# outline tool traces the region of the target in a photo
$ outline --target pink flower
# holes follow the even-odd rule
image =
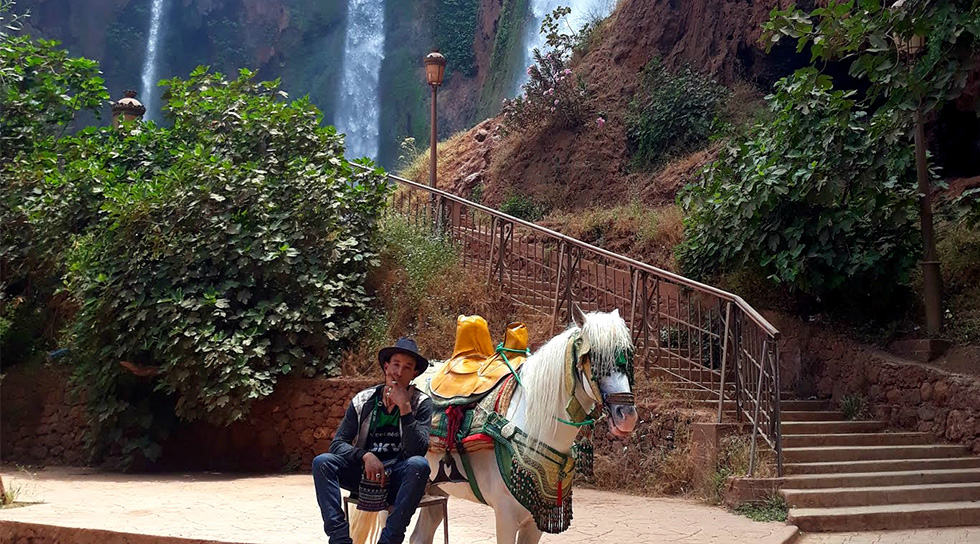
[[[562,72],[566,75],[570,75],[572,73],[571,69],[567,68]]]
[[[531,75],[532,71],[533,65],[529,66],[528,66],[526,71],[528,75]]]
[[[557,98],[554,102],[554,105],[557,106],[559,105],[559,101]]]
[[[556,111],[554,107],[551,107],[550,110],[551,112],[555,112]]]
[[[603,128],[606,121],[603,117],[598,117],[596,120],[597,128],[602,129]]]

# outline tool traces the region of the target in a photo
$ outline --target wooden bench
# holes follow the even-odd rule
[[[443,514],[444,544],[449,544],[448,521],[448,497],[444,496],[428,495],[424,495],[419,502],[418,508],[437,506],[441,505]],[[352,498],[348,496],[343,496],[343,503],[345,517],[350,520],[349,511],[349,504],[357,505],[357,498]]]

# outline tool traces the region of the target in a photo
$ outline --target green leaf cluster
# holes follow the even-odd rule
[[[784,38],[796,39],[798,52],[809,47],[814,61],[848,60],[850,74],[869,83],[868,100],[886,109],[910,111],[919,108],[930,111],[957,97],[966,86],[970,73],[974,70],[976,54],[980,47],[980,0],[905,0],[902,4],[877,0],[832,0],[808,13],[792,5],[785,10],[773,10],[770,21],[765,24],[762,39],[771,46]],[[916,52],[911,45],[922,42],[921,51]]]
[[[694,151],[705,145],[719,124],[718,117],[728,93],[726,89],[709,77],[686,67],[674,72],[666,68],[659,58],[654,58],[644,67],[639,90],[629,105],[626,118],[627,143],[634,167],[644,170],[656,168],[673,155]]]
[[[148,123],[124,123],[118,130],[91,127],[66,136],[59,133],[78,109],[101,103],[106,93],[94,76],[83,78],[96,64],[69,58],[51,42],[4,40],[3,47],[46,51],[34,65],[56,64],[65,73],[48,69],[43,77],[23,78],[15,65],[14,86],[3,85],[5,101],[19,106],[4,116],[4,137],[17,144],[17,154],[3,164],[2,218],[5,226],[0,254],[6,297],[30,291],[43,279],[51,284],[48,294],[68,300],[66,332],[75,384],[89,398],[95,452],[122,464],[160,455],[160,441],[177,419],[225,424],[245,417],[252,401],[269,395],[280,377],[291,374],[331,376],[339,373],[339,355],[363,329],[371,300],[364,287],[368,273],[377,263],[377,217],[383,212],[390,189],[380,169],[354,167],[343,158],[343,140],[332,127],[321,126],[321,113],[305,99],[289,101],[277,82],[257,82],[247,69],[231,80],[200,66],[185,79],[163,81],[171,130]],[[14,54],[5,54],[3,68],[8,70]],[[81,85],[80,99],[69,91]]]
[[[476,61],[473,43],[477,25],[477,17],[480,6],[479,2],[472,0],[439,0],[438,5],[435,10],[435,38],[438,47],[448,60],[448,70],[458,72],[467,77],[471,77],[476,74]]]
[[[854,93],[833,89],[831,78],[806,68],[778,82],[773,95],[766,97],[773,117],[765,123],[756,124],[746,139],[731,144],[704,172],[700,181],[685,188],[678,197],[687,214],[685,242],[677,249],[685,273],[698,276],[745,267],[762,269],[772,280],[814,297],[849,289],[880,292],[905,281],[914,263],[918,237],[913,149],[905,136],[908,127],[889,115],[871,116],[854,101]]]

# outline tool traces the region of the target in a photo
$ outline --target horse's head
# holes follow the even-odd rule
[[[629,329],[617,310],[608,313],[598,312],[580,315],[582,338],[589,347],[588,353],[577,363],[578,375],[576,380],[578,388],[594,402],[593,411],[598,411],[601,403],[609,413],[610,433],[619,438],[625,438],[633,432],[638,419],[632,390],[633,378],[633,360],[634,350]]]

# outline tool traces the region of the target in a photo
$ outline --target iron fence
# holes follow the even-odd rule
[[[752,446],[749,475],[754,471],[757,437],[762,437],[775,454],[778,474],[782,474],[779,365],[777,343],[780,333],[741,297],[592,245],[451,194],[393,175],[387,177],[398,186],[390,208],[420,224],[431,225],[459,245],[463,268],[470,273],[484,275],[509,298],[549,319],[553,332],[572,319],[574,303],[586,311],[618,309],[631,329],[639,363],[645,370],[658,372],[668,379],[717,396],[717,419],[745,420],[752,425]]]

